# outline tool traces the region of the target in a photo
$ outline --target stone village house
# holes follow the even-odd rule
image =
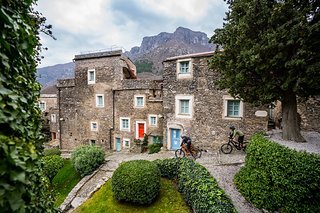
[[[50,115],[55,118],[51,128],[62,150],[71,150],[83,144],[94,144],[102,146],[105,150],[128,151],[134,151],[136,147],[134,141],[143,138],[144,134],[148,135],[149,144],[161,140],[166,149],[171,150],[179,148],[181,136],[186,135],[190,136],[195,144],[207,149],[218,149],[222,143],[226,142],[229,130],[228,125],[232,124],[244,131],[247,137],[258,131],[267,131],[268,125],[268,115],[266,107],[255,108],[249,104],[233,98],[224,91],[217,90],[215,83],[218,74],[209,68],[208,61],[214,52],[199,53],[168,58],[164,62],[163,80],[147,80],[137,79],[135,64],[120,51],[99,52],[79,55],[75,55],[75,78],[59,80],[57,86],[57,107],[51,109]],[[40,103],[44,101],[41,97]]]

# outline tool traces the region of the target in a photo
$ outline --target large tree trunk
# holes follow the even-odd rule
[[[302,136],[300,132],[300,128],[298,122],[297,105],[296,94],[292,92],[286,92],[286,93],[282,101],[282,125],[283,133],[282,138],[285,140],[290,140],[298,142],[305,142],[305,140]]]

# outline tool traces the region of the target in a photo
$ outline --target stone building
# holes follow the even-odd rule
[[[268,119],[266,108],[257,108],[241,101],[242,100],[232,98],[227,92],[218,90],[214,82],[218,77],[218,73],[208,67],[208,61],[214,52],[200,53],[169,58],[164,61],[163,84],[164,130],[164,140],[168,149],[177,149],[180,144],[180,135],[186,135],[190,136],[195,144],[207,149],[215,149],[228,140],[228,136],[229,130],[228,126],[232,124],[243,131],[247,137],[258,131],[266,131]]]
[[[228,126],[232,124],[242,130],[249,136],[255,132],[267,130],[267,109],[254,107],[230,96],[224,91],[217,90],[214,81],[218,78],[217,73],[208,67],[208,59],[212,56],[213,52],[200,53],[169,58],[164,61],[164,67],[163,80],[137,79],[135,65],[120,51],[112,51],[83,54],[75,56],[75,78],[59,80],[57,85],[58,91],[58,109],[59,143],[62,150],[71,150],[83,144],[99,144],[107,150],[123,151],[128,150],[132,151],[137,147],[135,142],[146,134],[150,143],[163,141],[164,147],[170,150],[178,148],[180,144],[180,136],[184,134],[189,135],[197,145],[209,149],[216,149],[227,140],[229,130]]]
[[[71,150],[83,144],[94,144],[102,146],[107,150],[115,150],[130,149],[133,145],[135,138],[143,138],[145,133],[150,135],[150,140],[155,136],[161,135],[162,125],[157,116],[162,112],[162,105],[161,94],[161,88],[159,82],[132,80],[136,78],[136,70],[135,66],[130,59],[123,55],[121,50],[117,51],[101,52],[76,55],[74,60],[75,64],[75,79],[69,79],[59,80],[57,85],[58,89],[59,105],[59,123],[61,135],[60,142],[61,149],[67,150]]]
[[[51,139],[50,143],[54,145],[58,145],[58,141],[59,133],[58,129],[57,104],[57,89],[55,85],[44,88],[40,91],[39,106],[47,123],[49,126],[51,135]]]

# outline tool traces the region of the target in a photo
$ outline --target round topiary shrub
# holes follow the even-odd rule
[[[64,166],[64,162],[62,158],[60,156],[56,155],[50,155],[48,156],[44,156],[42,159],[44,163],[43,171],[45,175],[49,178],[50,182],[54,178],[60,169]]]
[[[74,167],[77,172],[82,176],[84,176],[90,174],[102,164],[103,164],[105,157],[105,153],[104,151],[101,147],[97,146],[93,146],[87,145],[86,146],[82,146],[74,150],[71,155],[71,160]]]
[[[160,172],[156,164],[152,162],[145,160],[136,160],[123,163],[116,169],[112,177],[112,190],[116,199],[119,201],[124,201],[132,203],[144,205],[145,204],[149,204],[153,202],[159,193],[160,189]]]

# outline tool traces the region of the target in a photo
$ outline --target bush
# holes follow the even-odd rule
[[[162,144],[158,143],[153,143],[155,144],[151,144],[148,146],[149,154],[157,153],[161,150]]]
[[[222,189],[220,189],[216,181],[204,167],[192,160],[185,158],[184,157],[181,161],[179,177],[178,186],[179,190],[182,194],[186,201],[192,208],[194,212],[236,212],[231,201],[227,196]]]
[[[160,189],[160,172],[156,164],[152,162],[144,160],[136,160],[123,163],[116,169],[112,177],[112,190],[116,199],[119,201],[124,201],[143,205],[152,203],[155,199],[159,193]]]
[[[90,174],[102,164],[103,164],[105,158],[105,154],[104,150],[100,147],[99,146],[95,146],[85,145],[87,146],[82,146],[73,151],[71,155],[71,160],[74,167],[78,173],[82,176],[84,176]]]
[[[44,166],[43,170],[44,174],[48,177],[51,182],[52,180],[58,172],[64,165],[64,161],[63,160],[60,156],[56,155],[51,155],[49,156],[44,156],[42,159],[44,163]]]
[[[179,174],[180,163],[180,159],[182,158],[172,158],[170,159],[165,159],[161,160],[159,159],[154,161],[160,170],[161,176],[170,179],[177,179]]]
[[[270,141],[261,135],[254,135],[247,150],[246,162],[245,166],[235,176],[234,181],[237,187],[244,197],[259,208],[263,208],[270,211],[291,212],[320,212],[320,156],[318,155],[295,151],[278,144]]]
[[[59,157],[61,154],[61,152],[59,148],[48,148],[50,149],[45,149],[43,153],[44,156],[58,155]]]
[[[192,208],[194,212],[236,212],[235,208],[229,198],[227,197],[222,189],[220,189],[216,181],[204,167],[197,163],[189,159],[183,158],[179,159],[175,158],[171,158],[173,159],[157,160],[155,161],[159,168],[163,177],[173,178],[177,178],[179,190],[183,196],[185,200]]]

